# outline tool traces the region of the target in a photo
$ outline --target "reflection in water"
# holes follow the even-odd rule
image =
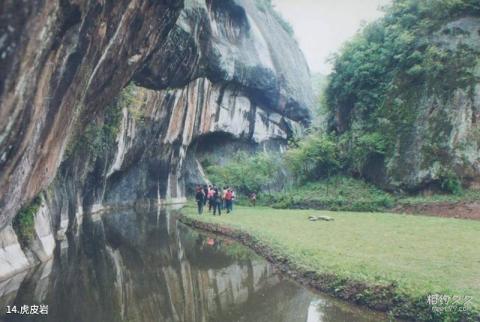
[[[165,209],[152,213],[138,213],[131,211],[117,211],[111,214],[85,219],[79,236],[68,238],[69,247],[60,247],[55,259],[28,273],[21,274],[0,284],[0,305],[49,304],[49,316],[7,314],[2,310],[2,319],[6,321],[89,321],[155,321],[210,322],[243,321],[247,322],[264,321],[303,321],[313,322],[326,321],[377,321],[382,317],[346,304],[318,295],[274,273],[271,266],[248,249],[234,242],[206,236],[188,228],[175,220],[175,216]]]

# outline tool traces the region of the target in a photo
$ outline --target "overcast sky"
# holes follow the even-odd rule
[[[326,59],[333,53],[339,50],[343,42],[352,37],[361,25],[362,21],[371,21],[381,16],[382,12],[377,9],[381,6],[387,4],[391,1],[389,0],[274,0],[275,7],[290,23],[293,27],[295,32],[295,36],[309,63],[312,73],[322,72],[320,73],[328,74],[331,70],[331,66],[326,63]]]

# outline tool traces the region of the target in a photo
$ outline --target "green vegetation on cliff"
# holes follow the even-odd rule
[[[368,165],[373,163],[395,168],[398,175],[394,180],[401,180],[410,169],[400,161],[395,164],[390,161],[398,154],[408,159],[407,152],[412,145],[419,144],[413,141],[419,130],[417,126],[422,122],[421,118],[429,117],[426,133],[421,135],[421,169],[438,164],[437,174],[444,172],[446,176],[438,175],[443,189],[452,192],[458,192],[456,181],[460,181],[453,169],[448,143],[453,124],[444,106],[453,106],[453,92],[459,88],[472,95],[475,86],[480,80],[473,70],[480,60],[480,54],[476,48],[462,41],[448,45],[439,40],[454,34],[467,32],[457,27],[446,27],[448,23],[463,17],[480,17],[480,3],[476,0],[396,0],[386,9],[385,17],[367,26],[351,41],[347,43],[334,61],[334,68],[326,92],[326,101],[331,114],[330,126],[338,135],[339,144],[351,154],[352,158],[348,165],[352,172],[364,174]],[[428,112],[427,117],[421,107],[427,98],[434,99],[441,110]]]
[[[96,121],[89,124],[86,128],[82,142],[87,144],[86,145],[89,151],[89,155],[97,156],[111,148],[115,145],[115,141],[120,129],[120,124],[122,117],[122,109],[127,108],[135,101],[135,89],[134,85],[127,85],[122,91],[117,99],[105,109],[102,119]]]
[[[41,197],[37,196],[31,203],[23,207],[16,216],[13,221],[12,226],[15,231],[20,243],[22,247],[26,247],[30,244],[34,237],[35,232],[34,221],[34,217],[38,211],[41,205],[42,201]]]
[[[127,108],[132,116],[136,121],[143,122],[143,115],[137,110],[129,108],[133,105],[139,105],[138,99],[136,94],[137,88],[131,83],[125,87],[117,98],[109,105],[105,108],[102,114],[100,114],[94,119],[89,122],[85,129],[79,129],[77,135],[72,138],[67,147],[64,159],[71,157],[75,151],[79,151],[79,154],[86,156],[91,160],[95,160],[99,157],[104,157],[107,152],[115,146],[115,142],[120,129],[120,125],[122,118],[122,109]],[[92,116],[86,115],[85,118],[89,118]]]

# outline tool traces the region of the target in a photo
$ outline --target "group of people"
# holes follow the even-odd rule
[[[227,214],[233,211],[233,205],[235,198],[235,193],[233,189],[229,187],[223,187],[223,189],[217,187],[213,185],[205,185],[204,187],[198,186],[196,188],[195,198],[197,203],[198,214],[202,214],[204,207],[208,204],[208,211],[211,212],[213,208],[213,215],[221,215],[222,209],[226,210]]]

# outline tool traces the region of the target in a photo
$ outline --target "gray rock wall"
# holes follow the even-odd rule
[[[196,143],[204,136],[216,133],[242,142],[249,148],[267,147],[279,149],[290,135],[309,123],[309,107],[313,103],[307,65],[296,43],[268,10],[259,10],[252,1],[199,0],[195,1],[169,1],[124,0],[101,3],[82,1],[34,1],[21,8],[15,0],[0,3],[2,37],[0,41],[0,74],[5,75],[0,81],[0,235],[4,241],[0,250],[6,257],[17,255],[19,261],[6,266],[0,279],[53,255],[53,245],[62,248],[69,246],[69,232],[74,232],[82,224],[84,215],[112,207],[127,206],[147,207],[167,202],[185,201],[185,181],[201,181],[201,166],[193,170],[190,164],[196,164]],[[35,217],[35,233],[31,247],[21,250],[11,226],[12,218],[39,193],[44,201]]]
[[[438,181],[446,167],[452,169],[453,173],[464,180],[466,184],[476,185],[480,183],[480,61],[477,59],[476,67],[472,71],[478,82],[464,88],[450,88],[447,97],[438,95],[431,95],[431,89],[415,101],[417,114],[414,129],[409,136],[399,140],[396,153],[386,164],[386,177],[389,181],[388,185],[396,187],[404,187],[411,190],[427,187],[432,183]],[[454,51],[464,46],[473,49],[480,56],[480,18],[464,17],[446,24],[432,35],[432,41],[441,47]],[[437,150],[432,152],[432,146]]]

